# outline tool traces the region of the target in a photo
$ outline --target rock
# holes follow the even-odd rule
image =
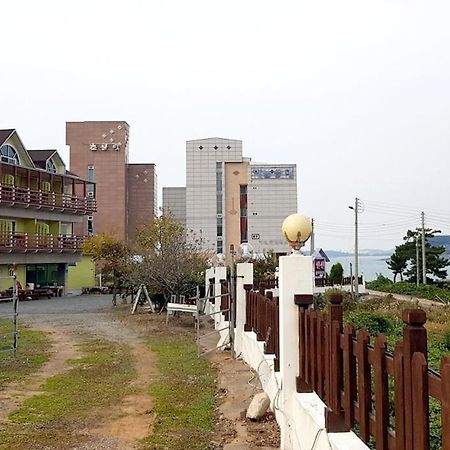
[[[252,400],[247,410],[246,417],[251,420],[257,420],[261,418],[266,412],[270,405],[270,399],[264,391],[255,395]]]

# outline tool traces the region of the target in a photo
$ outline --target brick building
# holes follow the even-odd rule
[[[66,122],[66,143],[70,148],[70,169],[96,183],[97,212],[86,219],[82,225],[86,233],[90,235],[102,232],[109,232],[121,239],[133,239],[137,228],[152,219],[156,213],[157,201],[155,164],[128,164],[129,148],[129,125],[123,121],[90,121],[86,122]]]

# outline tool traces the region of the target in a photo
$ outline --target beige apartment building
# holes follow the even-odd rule
[[[242,141],[223,138],[208,138],[196,140],[186,141],[186,188],[163,188],[163,201],[164,211],[170,212],[204,241],[204,249],[217,253],[224,253],[228,257],[231,243],[236,247],[243,242],[249,242],[257,253],[272,251],[276,253],[288,252],[287,244],[281,235],[281,224],[285,217],[297,211],[297,169],[295,164],[277,164],[255,163],[243,156]],[[184,201],[186,206],[185,213],[180,206]]]

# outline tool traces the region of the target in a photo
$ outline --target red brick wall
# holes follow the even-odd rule
[[[156,185],[155,164],[128,164],[128,237],[133,240],[137,228],[149,222],[154,216],[156,206],[155,203]]]
[[[70,170],[84,179],[88,177],[88,166],[93,164],[96,187],[97,211],[94,215],[94,233],[105,232],[112,232],[117,238],[125,239],[127,231],[127,172],[129,127],[127,123],[122,121],[100,121],[98,122],[67,122],[66,127],[66,144],[70,146]],[[89,148],[92,143],[99,144],[108,144],[108,149],[104,152],[99,147],[95,152]],[[86,219],[82,230],[75,228],[74,233],[87,234]],[[121,143],[119,151],[111,149],[113,143]]]

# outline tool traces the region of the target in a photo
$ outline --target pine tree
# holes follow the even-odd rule
[[[419,283],[422,279],[422,250],[419,251],[419,257],[417,261],[416,240],[421,242],[422,230],[418,228],[414,230],[408,230],[406,235],[403,239],[404,243],[396,247],[394,253],[387,262],[388,266],[394,274],[394,282],[398,274],[402,280],[404,275],[407,276],[409,282],[417,282],[417,265],[419,269]],[[450,261],[442,256],[445,252],[445,248],[441,246],[432,246],[429,239],[442,232],[441,231],[428,228],[425,231],[425,245],[426,263],[427,283],[432,283],[438,280],[444,280],[447,276],[447,272],[446,268]]]

